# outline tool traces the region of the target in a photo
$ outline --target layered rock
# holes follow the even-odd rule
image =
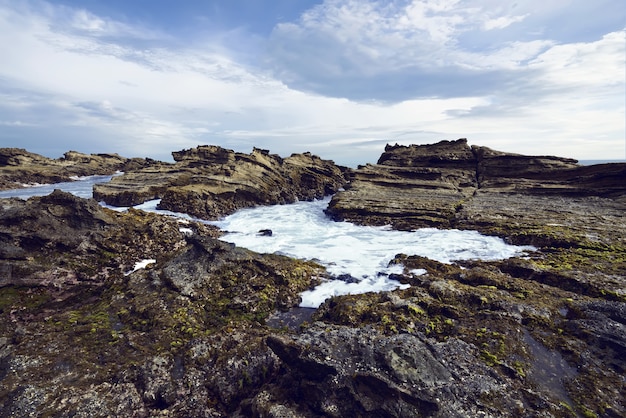
[[[626,164],[607,164],[599,166],[579,166],[575,160],[549,156],[529,156],[495,151],[486,147],[468,146],[466,138],[455,141],[443,141],[434,145],[387,146],[376,165],[361,166],[351,174],[350,183],[346,190],[335,195],[327,211],[333,218],[366,224],[382,225],[389,224],[401,229],[411,229],[428,226],[443,227],[462,227],[463,222],[458,215],[460,209],[479,196],[487,195],[492,199],[498,193],[513,194],[581,197],[586,196],[621,196],[626,192]]]
[[[319,318],[326,322],[359,327],[370,324],[392,333],[398,332],[433,337],[444,344],[459,339],[479,349],[475,357],[496,370],[495,378],[503,392],[494,387],[480,395],[482,412],[490,416],[515,416],[533,413],[547,416],[574,415],[619,416],[626,411],[623,401],[613,401],[625,387],[623,379],[616,377],[625,370],[626,324],[624,315],[626,302],[626,163],[581,167],[573,160],[554,157],[535,157],[497,152],[483,147],[469,147],[464,139],[427,146],[388,147],[377,165],[361,167],[353,174],[349,187],[335,196],[328,210],[334,217],[366,224],[390,224],[399,229],[413,229],[428,226],[465,228],[500,236],[513,243],[535,245],[539,250],[526,259],[514,259],[492,263],[467,262],[460,266],[443,265],[420,257],[398,255],[397,261],[405,266],[405,275],[412,268],[426,269],[428,274],[406,279],[413,287],[392,297],[376,295],[338,297],[321,307]],[[437,405],[442,409],[451,402],[460,408],[462,416],[477,415],[473,407],[454,398]],[[460,365],[459,357],[439,358],[450,369]],[[402,388],[402,381],[387,378],[387,387]],[[354,394],[353,386],[345,383],[344,392]],[[464,392],[463,400],[477,398]],[[591,387],[603,388],[591,395]],[[408,408],[399,400],[396,408]],[[388,199],[394,199],[388,206],[383,201]]]
[[[476,163],[476,178],[479,191],[551,195],[584,196],[618,196],[624,193],[625,189],[624,180],[626,176],[626,164],[605,164],[590,166],[584,166],[578,165],[576,160],[550,156],[528,156],[496,151],[486,147],[472,146]]]
[[[136,205],[147,200],[161,198],[160,208],[189,214],[206,219],[214,219],[244,207],[289,203],[299,200],[310,200],[334,193],[345,183],[344,175],[341,169],[332,162],[307,153],[295,154],[286,158],[255,148],[251,154],[239,153],[216,146],[201,146],[196,148],[173,153],[176,164],[136,171],[114,178],[110,183],[94,186],[94,198],[116,206]]]
[[[52,159],[17,148],[0,148],[0,190],[20,188],[34,184],[42,184],[72,181],[77,177],[93,175],[109,175],[119,171],[133,170],[153,164],[153,160],[136,158],[131,159],[122,157],[117,154],[85,154],[74,151],[66,152],[62,158]]]

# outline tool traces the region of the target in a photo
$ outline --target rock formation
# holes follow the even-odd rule
[[[151,199],[161,198],[160,208],[189,214],[204,219],[214,219],[244,207],[290,203],[300,200],[310,200],[334,193],[345,183],[344,174],[332,161],[323,160],[309,153],[295,154],[284,159],[265,150],[255,148],[251,154],[239,153],[216,146],[200,146],[196,148],[173,153],[176,164],[134,171],[115,178],[109,183],[94,186],[94,198],[115,206],[135,205]]]
[[[177,219],[131,210],[120,214],[60,191],[40,198],[0,200],[0,417],[27,416],[147,416],[386,417],[414,416],[433,417],[620,417],[626,415],[626,231],[625,164],[583,167],[563,158],[519,156],[467,145],[463,140],[425,146],[387,147],[378,164],[361,167],[352,174],[350,186],[336,195],[329,211],[337,218],[409,229],[425,226],[471,228],[538,248],[527,256],[500,261],[444,264],[412,254],[398,254],[392,262],[404,266],[397,279],[411,285],[409,289],[330,298],[300,326],[280,327],[274,319],[298,304],[299,294],[326,276],[321,266],[276,255],[261,255],[218,241],[219,231],[197,222],[182,224]],[[242,206],[311,196],[334,189],[341,180],[340,170],[306,153],[283,159],[258,149],[248,156],[216,147],[202,147],[173,154],[178,163],[157,165],[132,172],[102,194],[130,201],[160,197],[175,210],[191,208],[206,217]],[[133,272],[136,261],[155,259],[156,263]],[[198,203],[185,203],[183,196]]]
[[[468,146],[466,138],[455,141],[443,141],[434,145],[387,146],[376,165],[361,166],[351,174],[350,183],[345,192],[335,195],[327,212],[335,219],[365,224],[385,225],[390,224],[397,228],[408,229],[427,226],[444,227],[463,227],[463,220],[458,218],[460,209],[468,203],[480,200],[480,196],[488,195],[490,199],[498,199],[496,193],[504,193],[503,199],[507,200],[509,195],[555,196],[581,197],[586,196],[598,196],[602,197],[623,195],[626,175],[626,164],[608,164],[597,166],[579,166],[575,160],[548,156],[527,156],[495,151],[486,147]]]
[[[121,171],[134,170],[155,163],[153,160],[136,158],[131,159],[122,157],[116,154],[85,154],[74,151],[66,152],[62,158],[52,159],[17,148],[0,148],[0,190],[21,188],[27,185],[55,183],[72,181],[76,177],[94,175],[106,175]]]

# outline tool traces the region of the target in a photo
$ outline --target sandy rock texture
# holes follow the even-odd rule
[[[215,219],[241,208],[262,205],[291,203],[300,200],[310,200],[335,193],[345,182],[343,171],[331,161],[321,159],[309,153],[297,154],[284,158],[265,150],[255,148],[249,155],[215,146],[200,146],[195,148],[172,153],[176,164],[152,167],[127,173],[113,179],[110,183],[94,186],[94,198],[116,206],[126,206],[135,205],[151,199],[161,199],[160,208],[189,214],[204,219]]]
[[[130,158],[125,158],[115,154],[85,154],[74,151],[67,151],[62,158],[53,159],[18,148],[0,148],[0,190],[14,189],[36,184],[44,184],[73,181],[76,177],[95,175],[109,175],[119,171],[125,171],[138,169],[156,163],[156,161],[150,159]]]

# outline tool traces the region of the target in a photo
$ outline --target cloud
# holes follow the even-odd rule
[[[384,1],[328,0],[306,11],[296,19],[278,24],[265,42],[266,50],[262,57],[250,55],[244,32],[233,38],[201,32],[186,38],[131,20],[118,21],[80,8],[70,8],[45,2],[13,2],[0,0],[0,55],[7,64],[0,67],[0,142],[58,156],[69,149],[168,159],[171,151],[203,144],[215,144],[247,152],[255,145],[283,155],[307,150],[348,165],[376,161],[386,142],[423,143],[466,137],[480,144],[511,152],[564,154],[575,157],[603,158],[623,152],[624,124],[624,27],[599,30],[600,17],[592,17],[588,34],[567,42],[568,28],[550,32],[558,13],[567,8],[570,17],[589,11],[578,2],[567,0],[520,2],[517,7],[494,0]],[[256,35],[251,44],[263,45]]]
[[[515,15],[500,7],[490,8],[456,0],[397,2],[382,2],[347,0],[332,0],[314,8],[302,16],[298,22],[279,24],[271,35],[269,60],[278,77],[290,86],[330,96],[345,97],[358,100],[371,99],[397,101],[418,97],[431,97],[435,92],[444,97],[473,95],[511,81],[518,76],[519,63],[531,60],[554,43],[548,40],[537,40],[506,42],[476,51],[461,45],[462,38],[469,34],[484,39],[493,35],[481,33],[507,27],[523,20],[528,15]],[[452,81],[448,87],[441,80]]]
[[[495,29],[503,29],[515,23],[523,21],[528,15],[528,14],[520,16],[503,16],[483,21],[483,28],[487,31]]]
[[[496,90],[532,74],[539,67],[528,64],[559,43],[551,35],[558,37],[569,22],[594,22],[585,14],[590,10],[573,1],[541,2],[533,0],[525,2],[523,8],[497,1],[459,0],[381,2],[377,1],[329,0],[304,14],[297,22],[278,24],[270,39],[268,61],[277,77],[291,87],[330,96],[361,100],[401,101],[418,97],[449,97],[470,96]],[[556,23],[554,14],[555,8],[562,14]],[[620,26],[613,24],[614,30],[623,29],[623,20]],[[600,10],[595,13],[605,15],[611,10]],[[553,26],[560,31],[547,30]]]

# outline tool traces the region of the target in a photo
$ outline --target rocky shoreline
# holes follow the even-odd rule
[[[110,183],[94,187],[95,200],[78,198],[59,191],[40,198],[0,199],[0,416],[151,416],[386,417],[413,416],[436,417],[622,417],[626,409],[626,164],[580,166],[574,160],[547,156],[524,156],[471,146],[464,139],[419,146],[388,146],[377,163],[349,169],[304,152],[284,159],[261,149],[245,155],[210,145],[173,153],[175,163],[123,158],[113,154],[89,156],[71,152],[58,161],[15,149],[0,149],[0,187],[65,180],[73,176],[125,172]],[[159,198],[163,208],[210,220],[243,207],[317,198],[334,193],[328,212],[334,219],[407,230],[425,227],[471,229],[539,249],[528,257],[492,262],[470,261],[448,264],[409,254],[398,254],[393,262],[405,266],[398,280],[412,286],[404,290],[333,297],[299,326],[279,327],[271,318],[298,305],[299,293],[315,285],[327,275],[321,266],[276,255],[261,255],[219,241],[220,231],[196,221],[182,225],[179,220],[134,210],[118,213],[99,206],[97,200],[125,206]],[[135,262],[155,258],[156,263],[130,273]],[[426,269],[425,275],[412,275],[412,269]]]
[[[163,163],[150,159],[132,158],[125,158],[115,154],[85,154],[74,151],[66,152],[62,158],[52,159],[17,148],[0,148],[0,190],[16,189],[32,185],[74,181],[76,177],[95,175],[110,175],[120,171],[132,171],[155,164],[159,165]]]

